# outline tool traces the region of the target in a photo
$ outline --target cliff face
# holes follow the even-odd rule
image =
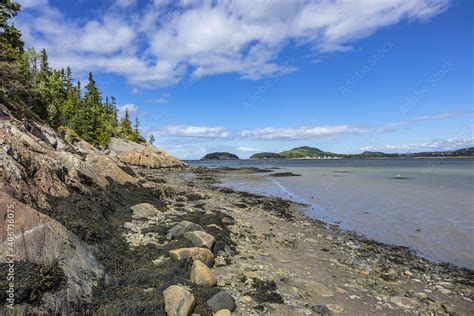
[[[128,165],[138,165],[155,168],[168,167],[185,167],[186,165],[168,154],[148,145],[141,145],[117,139],[113,140],[109,151],[101,151],[81,140],[71,143],[64,140],[59,133],[44,124],[32,119],[18,119],[4,106],[0,104],[0,216],[4,219],[0,225],[0,267],[6,270],[13,250],[15,257],[17,274],[27,272],[26,266],[32,265],[45,274],[39,276],[44,280],[55,280],[34,288],[27,287],[35,284],[22,286],[18,279],[15,307],[17,313],[71,313],[90,303],[94,287],[107,281],[107,274],[99,259],[105,250],[97,246],[98,242],[114,238],[111,221],[114,216],[125,216],[129,208],[112,205],[114,190],[109,188],[120,186],[138,189],[146,180],[136,176]],[[0,314],[7,314],[5,290],[8,284],[0,281],[2,306]]]

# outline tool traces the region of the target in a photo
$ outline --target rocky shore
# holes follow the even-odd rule
[[[100,150],[78,139],[70,142],[48,127],[33,120],[15,118],[8,110],[0,105],[0,216],[5,219],[10,209],[14,209],[14,239],[9,244],[7,221],[1,224],[0,291],[0,314],[163,315],[296,315],[375,314],[474,315],[474,271],[448,265],[436,264],[416,256],[406,248],[384,245],[308,218],[301,212],[303,205],[280,199],[236,191],[218,186],[220,177],[230,173],[268,172],[270,170],[225,168],[219,169],[192,168],[154,147],[139,145],[116,139],[107,150]],[[9,283],[5,277],[9,271],[9,252],[13,247],[15,255],[15,300],[13,309],[7,308]]]
[[[219,225],[229,230],[228,242],[233,247],[217,251],[213,271],[218,286],[229,292],[236,301],[236,315],[275,315],[390,314],[397,315],[402,313],[427,315],[450,314],[468,315],[474,313],[474,273],[470,270],[443,264],[436,264],[417,256],[407,248],[387,245],[375,242],[318,221],[305,217],[301,211],[302,205],[277,198],[265,197],[216,186],[220,177],[232,172],[254,173],[256,169],[200,169],[161,174],[167,179],[167,184],[179,188],[189,187],[199,196],[199,200],[182,202],[186,213],[198,213],[210,215],[218,211],[220,216],[226,216]],[[156,176],[156,172],[142,171],[144,178]],[[205,222],[200,221],[204,228]]]

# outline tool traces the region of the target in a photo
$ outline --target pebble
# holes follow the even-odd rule
[[[293,307],[288,305],[271,303],[267,303],[266,305],[267,311],[266,315],[271,316],[292,316],[296,315],[295,311]]]
[[[344,311],[344,307],[342,305],[336,304],[328,304],[326,305],[328,309],[332,312],[337,314],[338,313],[342,313]]]
[[[413,296],[419,299],[426,299],[428,297],[426,293],[420,292],[416,292],[418,293],[414,293]]]
[[[226,266],[227,264],[225,258],[222,256],[217,256],[214,261],[214,265],[217,267]]]
[[[248,304],[252,302],[252,297],[247,295],[243,295],[245,296],[241,296],[239,300],[241,302],[245,304]]]
[[[325,305],[313,305],[311,309],[319,315],[322,316],[332,316],[332,314],[328,307]]]
[[[325,297],[329,297],[334,295],[333,293],[328,287],[321,283],[310,279],[296,277],[292,277],[284,280],[285,283],[291,286],[293,286],[307,291],[308,292],[313,293],[319,296]]]
[[[221,309],[223,310],[220,310],[215,313],[214,312],[214,316],[231,316],[232,314],[230,310],[226,309]]]
[[[412,309],[418,306],[419,305],[417,301],[414,299],[405,297],[397,296],[394,296],[390,297],[390,302],[394,304],[403,308]]]

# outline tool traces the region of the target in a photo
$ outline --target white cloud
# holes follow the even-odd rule
[[[446,138],[448,139],[435,138],[430,141],[419,143],[414,143],[402,145],[388,145],[377,147],[373,146],[369,146],[361,148],[361,151],[375,151],[373,150],[382,151],[396,152],[398,151],[405,152],[428,151],[433,151],[454,150],[467,147],[474,147],[474,138]]]
[[[75,51],[90,52],[100,54],[104,54],[117,52],[130,46],[136,35],[130,26],[122,22],[124,21],[114,18],[110,18],[106,17],[103,21],[90,21],[83,27],[83,34],[80,35],[77,44],[77,48],[74,44]]]
[[[239,151],[246,152],[257,152],[260,150],[256,149],[247,147],[239,147],[237,148]]]
[[[136,0],[116,0],[116,5],[120,7],[125,8],[127,7],[136,5]]]
[[[347,134],[377,133],[384,132],[391,132],[406,126],[415,124],[421,121],[434,120],[440,120],[467,114],[471,112],[446,112],[436,114],[419,116],[409,120],[392,123],[387,124],[381,127],[373,127],[369,128],[344,124],[346,125],[299,126],[301,127],[268,127],[251,129],[247,129],[232,133],[222,126],[213,127],[201,126],[173,125],[163,126],[158,130],[149,133],[162,136],[179,137],[225,138],[238,138],[262,140],[295,140],[324,138]],[[254,149],[240,146],[239,150],[248,152],[255,151]],[[168,94],[163,94],[162,97],[168,97]]]
[[[146,100],[147,103],[158,104],[164,104],[169,102],[169,97],[172,95],[169,93],[163,93],[159,98],[151,99]]]
[[[278,139],[287,139],[291,140],[302,139],[308,139],[315,138],[332,136],[344,133],[359,133],[365,131],[364,129],[347,125],[336,125],[332,126],[301,127],[291,128],[275,128],[271,127],[265,128],[260,128],[249,130],[245,130],[240,133],[241,137],[269,140]]]
[[[123,117],[125,115],[125,111],[128,110],[128,113],[131,114],[137,114],[139,109],[138,108],[135,104],[126,104],[122,106],[120,106],[118,107],[119,111],[119,117]]]
[[[196,126],[174,125],[167,125],[169,126],[164,126],[158,130],[149,133],[159,136],[187,137],[217,138],[226,138],[230,136],[230,133],[223,127],[214,127]]]
[[[426,20],[445,10],[450,4],[450,0],[397,0],[375,1],[371,0],[277,1],[228,0],[218,1],[182,1],[155,0],[153,4],[131,10],[136,0],[116,0],[110,9],[103,10],[105,16],[83,21],[77,21],[68,18],[44,0],[23,0],[25,9],[16,20],[28,45],[49,50],[52,64],[59,67],[73,66],[76,71],[102,71],[126,76],[131,84],[150,86],[164,86],[175,85],[189,74],[194,78],[225,73],[236,73],[245,79],[257,79],[261,77],[287,73],[296,69],[294,64],[278,62],[282,50],[289,45],[309,45],[316,53],[349,50],[356,40],[366,37],[381,28],[406,20]]]
[[[421,121],[441,120],[445,119],[462,116],[471,112],[461,111],[459,112],[447,112],[429,115],[418,116],[414,118],[405,120],[403,121],[395,122],[387,124],[378,130],[381,132],[391,132],[400,129],[400,128],[413,125]]]

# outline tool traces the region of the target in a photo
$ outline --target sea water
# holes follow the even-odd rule
[[[365,159],[361,160],[343,159],[332,160],[249,160],[215,161],[188,161],[193,166],[213,166],[275,168],[272,172],[291,172],[302,175],[298,177],[270,177],[266,174],[257,173],[252,175],[230,174],[224,178],[223,185],[236,189],[255,193],[278,196],[304,203],[310,205],[305,211],[309,216],[337,224],[344,229],[351,230],[375,240],[387,243],[410,247],[421,255],[438,262],[447,262],[474,269],[474,159]]]

